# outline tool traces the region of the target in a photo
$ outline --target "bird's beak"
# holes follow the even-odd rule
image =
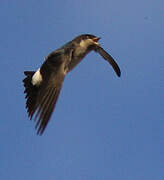
[[[101,39],[100,37],[96,37],[92,39],[94,43],[94,44],[99,45],[98,41]]]

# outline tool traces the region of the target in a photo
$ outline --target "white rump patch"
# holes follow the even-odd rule
[[[38,86],[40,85],[43,79],[42,80],[42,76],[40,72],[40,67],[35,73],[32,78],[32,84]]]

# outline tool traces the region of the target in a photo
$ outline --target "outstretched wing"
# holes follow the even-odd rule
[[[98,46],[97,46],[95,51],[99,53],[102,57],[110,63],[116,73],[119,77],[121,76],[121,72],[119,67],[115,61],[112,57],[112,56],[107,53],[102,47]]]

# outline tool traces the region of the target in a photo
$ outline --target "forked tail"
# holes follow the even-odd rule
[[[33,86],[32,81],[32,76],[34,75],[35,71],[25,71],[24,73],[26,76],[24,80],[23,81],[25,89],[24,93],[26,94],[25,98],[27,99],[26,102],[26,107],[28,114],[30,118],[31,119],[36,109],[35,107],[36,105],[37,96],[38,92],[38,88],[35,86]]]

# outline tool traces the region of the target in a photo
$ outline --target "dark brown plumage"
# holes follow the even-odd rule
[[[51,117],[53,111],[56,105],[64,79],[67,73],[71,71],[89,52],[93,50],[99,53],[103,58],[109,62],[115,71],[120,78],[121,73],[119,68],[117,64],[111,56],[100,46],[98,42],[99,38],[93,35],[88,34],[84,34],[77,37],[60,48],[54,51],[47,56],[44,62],[40,68],[36,71],[25,71],[24,73],[26,77],[23,81],[25,89],[24,93],[26,94],[25,99],[26,97],[26,106],[29,118],[32,119],[34,115],[34,120],[36,121],[36,125],[37,133],[41,135],[44,131]]]

